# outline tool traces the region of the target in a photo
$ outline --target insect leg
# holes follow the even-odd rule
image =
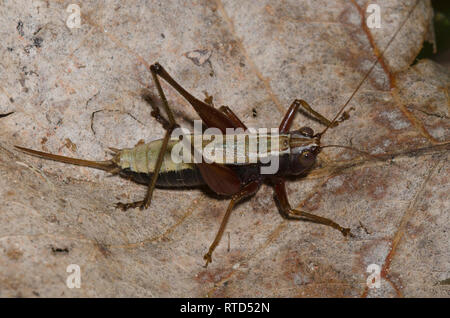
[[[219,106],[219,110],[225,114],[228,118],[234,122],[237,127],[240,127],[244,129],[245,131],[247,128],[246,126],[228,106],[224,106],[224,105],[220,107]]]
[[[162,121],[163,127],[165,124],[169,127],[165,127],[166,131],[160,150],[159,148],[158,156],[154,170],[151,178],[149,183],[147,193],[144,200],[130,203],[117,203],[116,207],[126,210],[130,208],[138,207],[142,209],[149,207],[151,202],[152,197],[156,184],[157,179],[161,168],[164,156],[166,152],[168,143],[172,132],[177,125],[172,112],[168,104],[166,97],[162,88],[160,82],[154,69],[152,67],[150,68],[153,78],[154,82],[156,86],[163,105],[168,116],[168,122],[159,115],[159,110],[154,114],[159,116]]]
[[[313,110],[311,106],[305,101],[300,99],[296,99],[290,106],[283,119],[279,127],[280,132],[288,132],[292,124],[295,115],[299,109],[301,107],[311,114],[317,120],[322,124],[326,126],[336,127],[340,122],[348,118],[349,117],[344,117],[339,122],[337,121],[332,124],[329,120],[319,113]]]
[[[155,102],[150,94],[146,93],[142,95],[143,98],[152,108],[151,116],[157,120],[162,126],[164,129],[168,129],[170,126],[170,122],[161,115],[160,110],[158,106]]]
[[[142,207],[144,202],[142,199],[141,201],[137,201],[129,203],[118,202],[115,206],[123,211],[125,211],[129,209],[135,208]]]
[[[218,108],[222,113],[223,113],[231,120],[234,122],[236,127],[240,127],[246,130],[247,128],[245,125],[237,116],[228,106],[223,105]],[[205,90],[205,96],[204,102],[214,107],[213,98],[213,96],[210,96]]]
[[[204,92],[205,96],[204,102],[212,106],[213,107],[214,107],[213,96],[208,94],[205,90]]]
[[[325,225],[330,226],[338,230],[345,236],[349,235],[352,236],[349,228],[344,228],[335,222],[329,219],[322,217],[306,212],[291,208],[287,196],[284,180],[279,180],[275,185],[275,196],[280,205],[281,211],[282,216],[287,219],[294,220],[304,220]]]
[[[336,127],[338,124],[338,122],[334,122],[331,126],[331,121],[330,121],[322,115],[319,113],[313,110],[311,106],[305,101],[300,99],[301,100],[295,100],[298,101],[300,103],[301,107],[302,107],[312,115],[322,124],[327,127],[329,126],[332,127]]]
[[[158,156],[153,174],[149,184],[148,190],[142,206],[140,208],[148,208],[151,202],[152,196],[156,183],[162,164],[164,156],[166,152],[168,143],[172,132],[177,126],[174,116],[168,104],[167,99],[162,88],[156,72],[155,72],[154,68],[150,67],[151,73],[166,112],[168,116],[169,126],[166,131],[160,150],[159,148]]]
[[[205,267],[212,262],[212,254],[215,249],[220,241],[224,231],[232,210],[236,203],[242,199],[256,193],[259,188],[261,184],[261,180],[257,180],[251,182],[246,185],[237,193],[233,196],[229,204],[226,212],[223,218],[219,229],[213,242],[209,248],[208,252],[203,257],[206,262]]]
[[[167,147],[168,142],[170,138],[173,128],[166,130],[163,142],[159,151],[157,160],[155,168],[149,183],[147,193],[144,200],[127,203],[117,202],[116,207],[121,209],[125,211],[131,208],[135,208],[139,207],[141,209],[147,209],[150,205],[152,197],[156,184],[156,183],[162,163]]]
[[[294,117],[298,110],[301,105],[299,100],[294,100],[294,101],[290,106],[279,126],[280,133],[286,133],[290,130]]]
[[[159,63],[154,63],[150,68],[155,77],[159,76],[165,80],[169,84],[192,105],[195,110],[206,125],[206,126],[219,128],[223,133],[226,133],[226,128],[230,128],[235,127],[235,123],[222,112],[216,109],[210,105],[196,98],[188,92],[171,77],[167,72]]]

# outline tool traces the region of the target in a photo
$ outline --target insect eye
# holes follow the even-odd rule
[[[303,127],[301,128],[300,128],[299,132],[303,135],[307,137],[313,137],[314,133],[314,131],[309,127]]]
[[[311,166],[315,161],[315,157],[313,153],[310,150],[306,150],[302,152],[299,158],[300,162],[303,166]]]

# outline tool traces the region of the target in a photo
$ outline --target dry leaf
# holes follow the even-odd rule
[[[15,112],[0,119],[0,296],[224,296],[228,297],[291,296],[373,296],[449,296],[450,259],[449,254],[449,106],[449,71],[428,59],[411,66],[431,30],[432,9],[429,1],[420,1],[382,58],[380,55],[417,1],[292,1],[173,1],[112,4],[105,1],[82,1],[81,27],[70,29],[66,24],[69,14],[62,2],[13,1],[0,7],[2,42],[0,113]],[[139,97],[143,87],[156,91],[147,67],[158,60],[189,91],[200,98],[210,93],[216,105],[228,105],[250,127],[276,127],[293,99],[302,98],[327,117],[332,118],[353,92],[378,56],[379,62],[347,107],[350,118],[326,134],[322,142],[351,146],[380,157],[375,161],[351,151],[331,147],[323,151],[316,169],[309,176],[290,181],[287,188],[292,205],[350,226],[356,237],[345,240],[340,233],[323,225],[283,220],[272,199],[272,190],[265,185],[253,198],[235,208],[223,238],[208,269],[203,268],[203,256],[215,236],[228,201],[214,198],[200,190],[156,190],[150,209],[123,212],[114,208],[114,202],[138,200],[144,196],[146,188],[103,172],[36,159],[12,150],[14,144],[75,157],[100,160],[108,157],[108,147],[131,147],[142,139],[148,141],[163,137],[164,130],[150,115],[150,107]],[[180,124],[185,125],[198,117],[181,97],[167,85],[163,86]],[[370,29],[365,22],[368,3],[378,3],[381,9],[381,29]],[[81,269],[81,289],[66,287],[68,264],[78,264]],[[368,265],[377,264],[381,270],[381,288],[367,288]],[[318,131],[324,128],[299,113],[294,128],[306,125]]]

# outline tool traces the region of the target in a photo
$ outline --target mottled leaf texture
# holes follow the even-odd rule
[[[427,59],[413,63],[425,40],[432,38],[432,9],[430,1],[420,0],[382,58],[381,53],[416,3],[416,0],[352,0],[348,1],[308,0],[265,1],[82,1],[80,28],[67,27],[69,1],[2,1],[0,8],[0,114],[13,113],[0,119],[0,296],[44,297],[139,296],[166,297],[186,296],[235,297],[251,296],[298,297],[388,297],[449,296],[450,261],[449,248],[450,71]],[[202,257],[215,236],[229,200],[212,196],[203,190],[156,190],[150,209],[122,211],[114,208],[114,202],[143,199],[147,188],[96,170],[46,161],[15,151],[14,144],[52,153],[96,160],[110,158],[109,147],[132,147],[140,140],[150,141],[164,136],[162,126],[150,116],[151,109],[140,96],[144,88],[156,93],[148,67],[158,60],[184,87],[200,99],[211,95],[216,106],[227,105],[250,127],[277,127],[292,100],[300,97],[329,119],[335,116],[376,59],[380,60],[345,110],[351,118],[327,132],[322,143],[351,146],[378,156],[377,160],[343,148],[325,148],[317,165],[307,177],[288,180],[287,189],[292,206],[326,217],[352,229],[354,237],[344,238],[338,231],[316,224],[283,220],[274,202],[272,188],[265,186],[252,198],[237,206],[209,267],[205,270]],[[163,82],[165,93],[179,123],[188,128],[197,115],[181,96]],[[379,4],[381,28],[369,28],[366,23],[368,4]],[[81,288],[67,288],[68,264],[80,265]],[[368,266],[375,263],[381,271],[380,288],[367,288]],[[318,122],[298,114],[293,127],[309,126],[318,132],[324,128]]]

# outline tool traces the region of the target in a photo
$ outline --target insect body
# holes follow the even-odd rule
[[[290,131],[293,119],[300,107],[304,107],[328,128],[337,125],[336,118],[331,122],[316,112],[303,100],[294,100],[280,125],[277,136],[268,135],[256,137],[258,149],[262,139],[268,141],[269,148],[265,155],[255,154],[250,148],[249,143],[237,141],[240,138],[232,138],[231,143],[224,141],[215,142],[215,149],[222,148],[225,153],[231,147],[235,155],[241,156],[241,160],[229,163],[205,162],[175,162],[172,155],[174,147],[181,141],[177,138],[171,138],[171,133],[177,126],[160,85],[158,76],[162,77],[189,101],[208,127],[214,127],[225,133],[227,128],[248,129],[228,107],[215,108],[195,98],[186,91],[158,64],[153,64],[151,70],[157,87],[169,118],[169,120],[164,119],[157,110],[151,114],[167,128],[165,138],[145,144],[141,144],[129,149],[112,149],[116,154],[108,161],[91,161],[50,154],[21,147],[16,147],[29,154],[57,161],[100,169],[132,179],[137,182],[149,185],[147,196],[144,200],[131,203],[118,203],[116,206],[124,210],[136,207],[144,208],[149,205],[155,186],[168,187],[188,187],[206,185],[217,194],[231,196],[231,201],[215,239],[205,257],[206,265],[211,261],[212,253],[220,240],[233,207],[239,201],[256,193],[262,183],[267,180],[274,185],[276,197],[280,204],[283,216],[294,219],[304,219],[334,227],[347,236],[351,229],[345,228],[330,220],[298,210],[292,209],[288,201],[284,181],[284,176],[304,174],[313,166],[321,149],[320,139],[322,134],[315,134],[311,128],[305,127],[298,130]],[[266,165],[267,155],[278,160],[278,169],[271,174],[260,174],[261,167]],[[201,142],[200,148],[203,150],[211,144]],[[188,135],[183,138],[192,139],[196,136]],[[256,157],[256,161],[249,163],[252,157]],[[240,154],[237,149],[243,150]]]
[[[376,60],[357,86],[353,93],[331,121],[315,111],[304,100],[294,100],[278,127],[279,137],[277,147],[271,142],[270,157],[279,161],[278,169],[271,174],[263,174],[261,169],[266,164],[261,156],[254,163],[246,162],[211,162],[205,161],[195,162],[175,162],[171,155],[175,146],[180,140],[171,138],[172,132],[178,127],[161,86],[159,78],[163,79],[169,84],[192,105],[206,127],[219,129],[225,136],[229,128],[247,130],[246,126],[233,112],[230,108],[223,106],[218,109],[207,103],[199,100],[193,96],[174,80],[160,64],[152,64],[150,70],[168,119],[163,118],[155,107],[152,115],[167,129],[164,138],[147,144],[142,144],[130,149],[113,149],[116,153],[109,161],[92,161],[59,156],[21,147],[16,147],[29,154],[57,161],[100,169],[131,178],[140,183],[148,184],[148,190],[144,200],[130,203],[118,203],[116,206],[125,210],[134,207],[147,208],[150,204],[155,186],[172,187],[206,185],[217,194],[232,197],[215,238],[204,258],[207,266],[212,260],[212,253],[220,241],[233,208],[239,201],[256,193],[263,182],[268,181],[273,185],[276,199],[279,204],[281,215],[288,219],[305,220],[333,227],[346,236],[350,235],[350,229],[343,227],[331,220],[307,212],[292,208],[288,200],[285,185],[285,176],[305,174],[313,166],[320,151],[324,148],[332,145],[321,146],[321,137],[331,128],[336,127],[341,120],[340,115],[376,65]],[[291,130],[294,117],[301,107],[326,127],[322,132],[315,134],[311,128],[305,127],[298,130]],[[232,149],[244,148],[243,159],[249,159],[255,155],[247,145],[234,140],[231,144]],[[402,24],[385,47],[385,51],[419,2],[417,1]],[[202,142],[199,148],[194,145],[193,152],[207,148]],[[231,145],[217,144],[225,149]]]
[[[238,175],[242,183],[247,183],[249,177],[259,173],[262,160],[268,157],[279,156],[281,167],[278,171],[278,175],[291,175],[298,171],[303,172],[303,168],[298,169],[298,164],[293,165],[294,170],[290,170],[290,161],[296,162],[298,154],[304,152],[308,147],[312,151],[318,148],[318,143],[309,137],[298,133],[272,136],[268,135],[262,136],[269,146],[267,153],[264,157],[250,150],[247,140],[239,141],[239,135],[232,139],[231,143],[226,140],[215,142],[203,141],[200,146],[202,150],[212,145],[216,151],[220,147],[224,155],[230,147],[234,151],[233,156],[234,161],[227,163]],[[159,151],[162,146],[162,139],[143,144],[139,144],[132,148],[114,149],[115,155],[108,161],[90,161],[49,154],[17,146],[17,148],[30,154],[58,161],[101,169],[127,177],[138,183],[147,184],[154,174]],[[181,141],[177,138],[171,138],[168,143],[158,175],[156,186],[161,187],[192,187],[206,185],[196,164],[192,162],[184,162],[181,157],[174,157],[174,149]],[[185,135],[193,144],[194,135]],[[304,162],[305,168],[309,167],[314,161]],[[271,140],[275,138],[279,138],[275,146]],[[249,163],[251,157],[256,159],[253,165]]]

